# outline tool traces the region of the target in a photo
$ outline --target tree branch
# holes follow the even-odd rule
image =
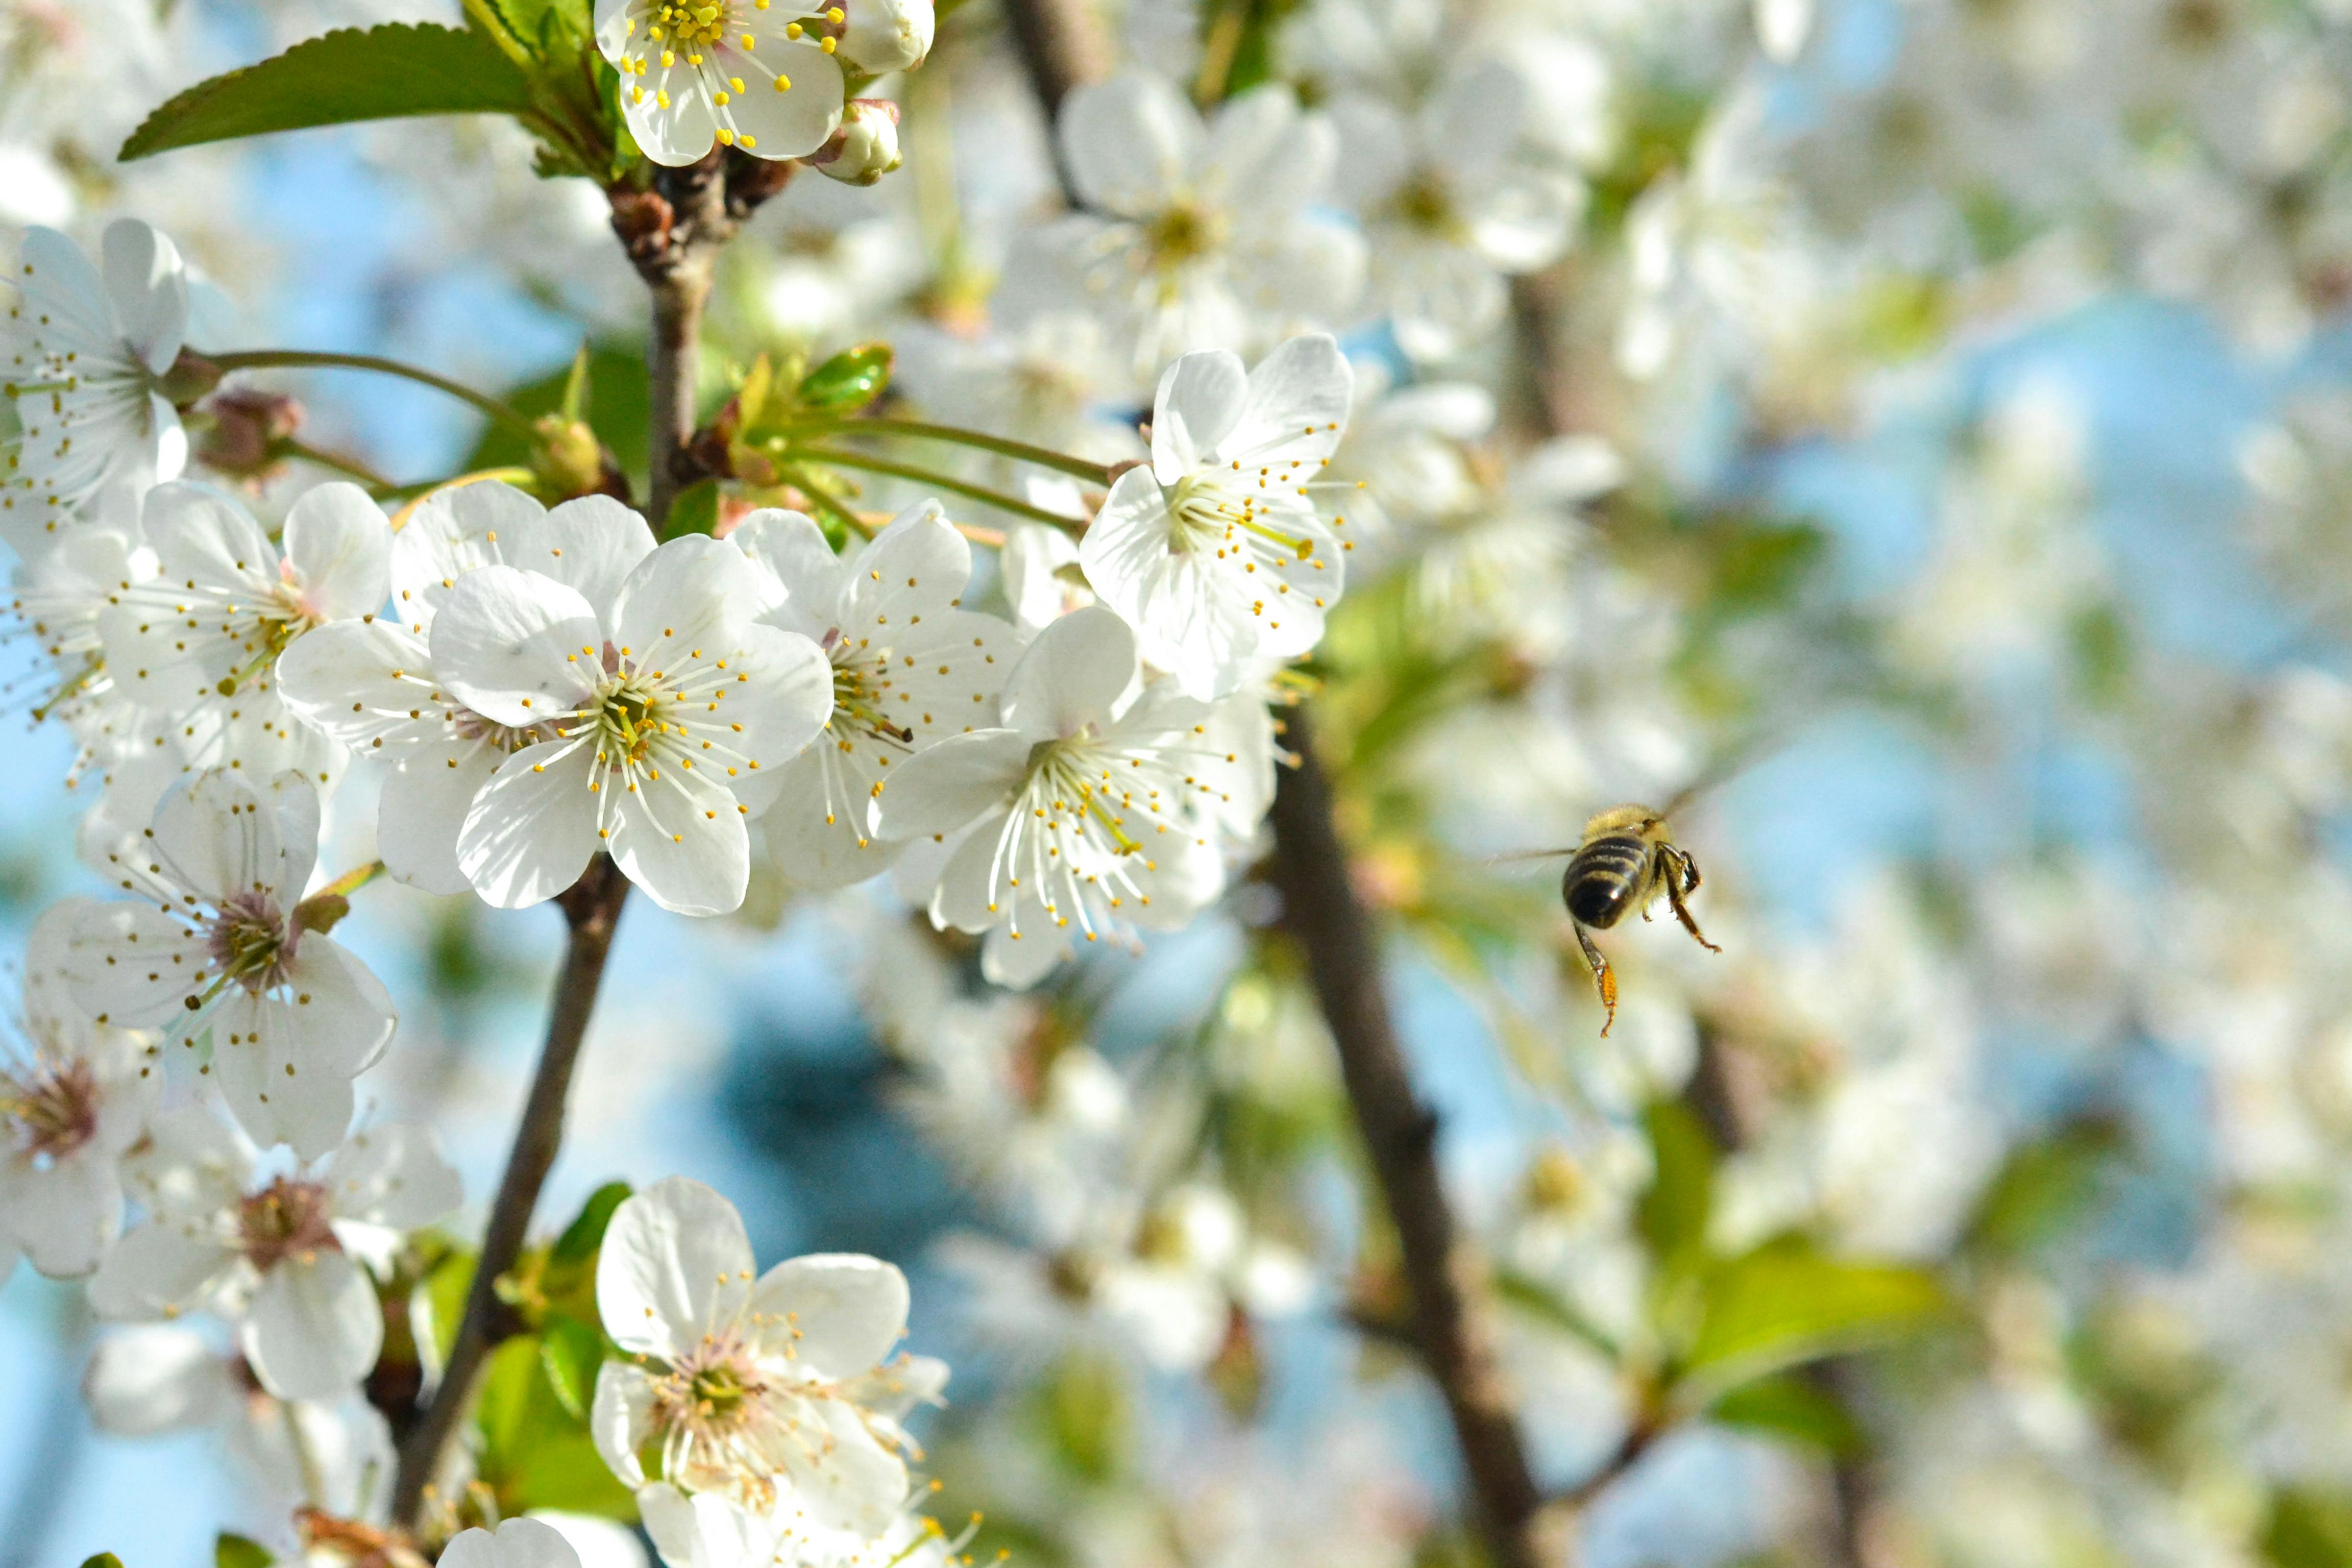
[[[443,1451],[470,1401],[475,1376],[496,1342],[495,1322],[504,1310],[495,1286],[519,1258],[539,1194],[561,1145],[569,1086],[595,1001],[629,881],[606,857],[599,854],[578,883],[559,899],[570,932],[566,956],[556,985],[546,1041],[488,1221],[452,1352],[432,1401],[401,1445],[391,1518],[414,1529]]]
[[[1066,196],[1075,201],[1069,172],[1063,163],[1054,124],[1064,100],[1073,89],[1108,76],[1112,59],[1109,41],[1091,0],[1003,0],[1004,12],[1017,51],[1045,118],[1047,141]]]
[[[1330,789],[1317,753],[1306,709],[1289,715],[1289,741],[1301,763],[1282,776],[1270,818],[1276,837],[1273,872],[1283,897],[1285,923],[1304,949],[1315,990],[1337,1045],[1349,1101],[1400,1243],[1412,1303],[1411,1336],[1445,1402],[1467,1476],[1476,1523],[1495,1568],[1557,1568],[1566,1553],[1528,1467],[1509,1391],[1496,1363],[1481,1269],[1458,1233],[1435,1160],[1436,1117],[1417,1099],[1396,1034],[1383,987],[1377,933],[1355,890],[1333,819]]]

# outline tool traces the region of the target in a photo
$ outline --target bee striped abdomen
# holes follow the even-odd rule
[[[1563,877],[1562,894],[1570,914],[1580,923],[1601,930],[1612,926],[1634,906],[1645,884],[1653,847],[1643,837],[1630,833],[1599,837],[1581,846],[1571,859]]]

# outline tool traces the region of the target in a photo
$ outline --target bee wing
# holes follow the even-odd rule
[[[1488,867],[1518,866],[1542,860],[1560,858],[1571,856],[1576,852],[1576,846],[1557,848],[1534,849],[1505,853],[1484,858],[1479,864]]]

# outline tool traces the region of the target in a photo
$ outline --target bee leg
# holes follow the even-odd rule
[[[1678,851],[1677,856],[1684,876],[1682,890],[1685,896],[1696,892],[1702,886],[1702,879],[1695,859],[1686,852]]]
[[[1699,885],[1696,866],[1686,855],[1677,853],[1664,879],[1671,906],[1678,921],[1695,940],[1708,951],[1720,953],[1722,949],[1706,939],[1690,912],[1685,900],[1685,892]],[[1675,870],[1678,865],[1683,876],[1678,879]]]
[[[1583,954],[1593,974],[1599,996],[1606,1014],[1601,1037],[1607,1037],[1613,1025],[1618,997],[1617,984],[1611,966],[1581,924],[1571,922]]]

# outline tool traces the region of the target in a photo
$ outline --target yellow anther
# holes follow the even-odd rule
[[[845,13],[840,6],[829,7],[825,13],[826,19],[830,22],[836,25],[842,24],[845,19]]]
[[[757,144],[756,138],[749,133],[744,133],[740,139],[742,145],[746,150],[755,148]]]
[[[714,101],[717,105],[724,106],[730,101],[730,94],[722,89],[714,92],[713,97]],[[726,134],[722,132],[722,142]]]
[[[777,92],[783,92],[789,90],[792,85],[790,79],[780,72],[774,80],[774,88]]]
[[[837,44],[835,39],[830,36],[822,39],[820,47],[823,52],[828,55],[834,54],[836,50]]]
[[[744,80],[740,78],[730,78],[730,86],[733,91],[739,94],[746,90]]]
[[[716,133],[717,140],[721,146],[733,144],[734,133],[726,128],[719,128]]]

